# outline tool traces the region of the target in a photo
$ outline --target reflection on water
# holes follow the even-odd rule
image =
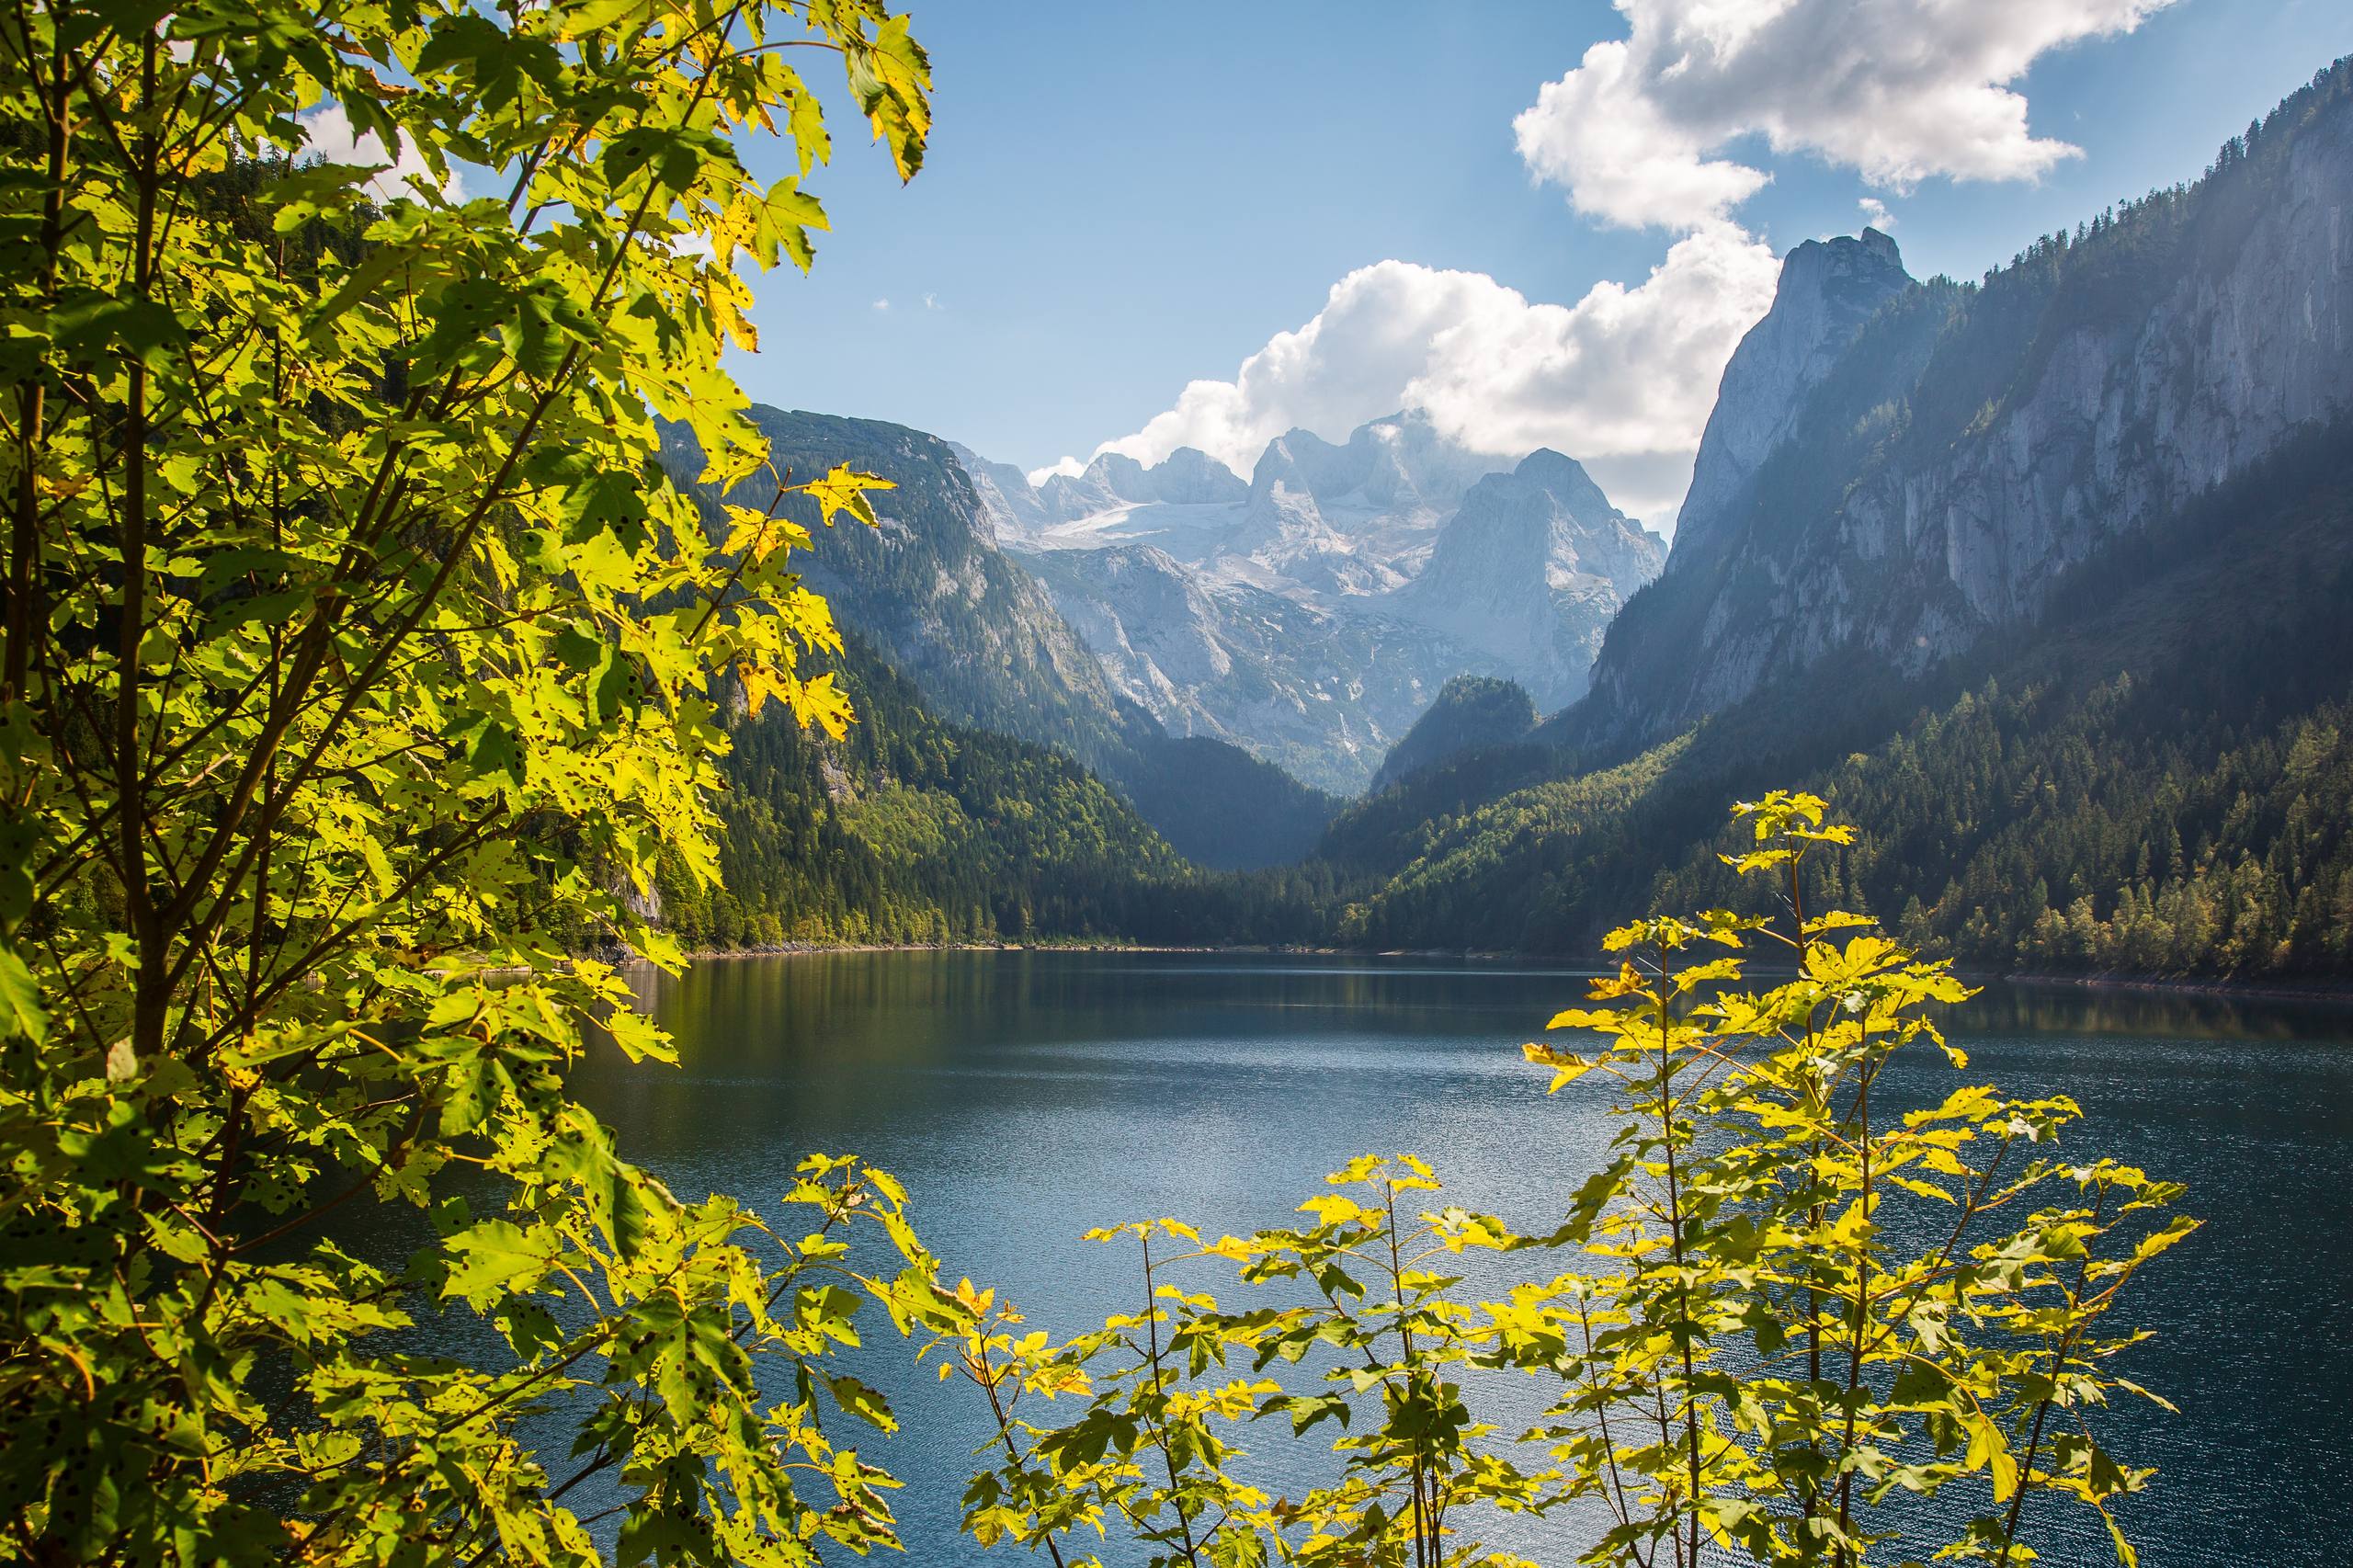
[[[2344,1038],[2353,1024],[2353,1005],[2339,999],[2250,997],[2222,992],[2133,987],[2097,987],[2064,983],[1994,983],[1985,986],[1959,1014],[1968,1028],[1982,1033],[2022,1032],[2203,1039],[2249,1041]]]
[[[682,981],[644,976],[645,997],[682,1042],[679,1070],[597,1062],[578,1088],[633,1153],[685,1194],[722,1188],[771,1210],[801,1153],[855,1151],[897,1172],[915,1189],[918,1226],[952,1271],[1000,1285],[1042,1326],[1066,1333],[1131,1307],[1128,1276],[1079,1233],[1117,1219],[1173,1213],[1221,1230],[1269,1225],[1352,1153],[1410,1149],[1437,1163],[1458,1199],[1530,1229],[1552,1220],[1608,1136],[1598,1085],[1548,1098],[1517,1048],[1584,987],[1571,974],[1473,963],[1028,952],[838,955],[704,962]],[[2149,1568],[2329,1564],[2353,1560],[2353,1529],[2334,1502],[2353,1480],[2353,1276],[2336,1230],[2353,1183],[2353,1011],[2336,1006],[1999,987],[1956,1011],[1949,1029],[1972,1055],[1969,1076],[2020,1093],[2071,1093],[2090,1117],[2089,1146],[2185,1180],[2207,1227],[2150,1278],[2139,1320],[2161,1334],[2125,1370],[2177,1401],[2181,1418],[2137,1424],[2127,1457],[2163,1467],[2155,1491],[2127,1513]],[[915,1563],[983,1561],[954,1531],[956,1499],[983,1431],[961,1392],[901,1370],[891,1378],[908,1431],[866,1450],[910,1483],[900,1505]],[[1582,1543],[1573,1522],[1554,1520],[1496,1540],[1541,1561],[1566,1563]],[[2115,1561],[2103,1534],[2071,1539],[2044,1560],[2084,1568]],[[1912,1093],[1940,1096],[1953,1080],[1927,1060],[1908,1078]]]

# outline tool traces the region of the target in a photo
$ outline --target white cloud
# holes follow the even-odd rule
[[[1521,157],[1539,176],[1567,187],[1579,210],[1627,227],[1664,226],[1681,228],[1721,219],[1769,181],[1769,175],[1736,163],[1706,158],[1709,139],[1677,123],[1646,94],[1643,72],[1629,42],[1597,43],[1585,54],[1583,65],[1540,89],[1538,103],[1515,119],[1514,131]]]
[[[1546,86],[1514,123],[1518,149],[1533,173],[1567,189],[1578,210],[1618,226],[1684,229],[1723,219],[1770,178],[1764,171],[1713,154],[1741,137],[1760,133],[1775,152],[1804,151],[1859,172],[1870,184],[1900,193],[1930,176],[1993,181],[2035,177],[2078,149],[2029,132],[2027,100],[2013,88],[2039,56],[2077,41],[2130,31],[2172,0],[1616,0],[1631,36],[1592,46],[1579,66]]]
[[[871,303],[871,310],[880,312],[888,312],[891,308],[891,301],[886,297],[875,299]]]
[[[1358,424],[1404,407],[1425,407],[1447,435],[1502,457],[1549,445],[1581,460],[1623,508],[1655,522],[1673,517],[1731,348],[1770,304],[1779,262],[1732,214],[1772,178],[1727,151],[1748,138],[1852,169],[1881,192],[1901,193],[1927,176],[1991,180],[2033,178],[2078,150],[2032,134],[2017,84],[2039,56],[2078,41],[2128,31],[2177,0],[1616,0],[1630,36],[1597,44],[1513,123],[1519,153],[1535,176],[1566,188],[1576,210],[1611,225],[1666,229],[1679,237],[1641,284],[1598,283],[1573,305],[1534,302],[1487,276],[1386,260],[1342,278],[1313,319],[1268,341],[1227,381],[1197,381],[1139,431],[1098,447],[1154,462],[1178,445],[1197,446],[1246,474],[1267,440],[1297,425],[1336,439]],[[1895,219],[1875,194],[1859,203],[1865,221],[1885,230]],[[1078,472],[1075,457],[1032,475]]]
[[[927,311],[937,311],[942,308],[939,304],[936,293],[928,291],[922,294],[922,301],[924,309]]]
[[[1232,381],[1197,381],[1139,432],[1100,446],[1154,463],[1179,446],[1198,447],[1246,475],[1268,439],[1298,426],[1336,440],[1362,422],[1410,406],[1427,410],[1441,432],[1474,449],[1510,458],[1549,445],[1584,460],[1618,504],[1641,517],[1671,517],[1732,347],[1769,304],[1779,270],[1774,253],[1733,225],[1711,224],[1677,242],[1640,286],[1601,282],[1573,306],[1531,301],[1487,275],[1386,260],[1343,277],[1313,319],[1276,337],[1243,363]],[[1074,458],[1033,475],[1076,470]]]
[[[1084,472],[1084,463],[1075,457],[1065,456],[1052,464],[1029,472],[1026,477],[1032,486],[1042,485],[1048,479],[1058,475],[1075,478]]]
[[[404,141],[397,159],[388,155],[382,141],[372,131],[356,136],[349,117],[340,105],[330,104],[300,119],[305,139],[301,156],[336,165],[381,167],[381,171],[368,182],[366,189],[378,203],[415,195],[410,184],[413,178],[430,187],[436,182],[414,142]],[[455,168],[439,188],[450,201],[463,199],[462,179]]]

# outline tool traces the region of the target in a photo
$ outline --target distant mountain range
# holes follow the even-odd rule
[[[1663,564],[1665,543],[1614,508],[1575,461],[1545,449],[1506,466],[1446,441],[1419,415],[1372,421],[1338,446],[1297,430],[1269,444],[1250,483],[1189,448],[1150,468],[1114,453],[1034,488],[1020,472],[918,431],[873,421],[755,408],[779,466],[797,472],[841,460],[892,479],[875,535],[835,530],[807,560],[808,576],[947,718],[1060,747],[1122,788],[1153,776],[1165,740],[1199,739],[1233,744],[1305,786],[1260,821],[1307,825],[1303,836],[1233,858],[1219,842],[1178,843],[1195,858],[1248,865],[1302,853],[1321,825],[1314,800],[1364,790],[1388,751],[1457,674],[1516,678],[1547,709],[1580,695],[1608,619]],[[688,432],[668,430],[664,460],[684,479],[700,463]],[[763,505],[765,481],[753,480],[737,498]]]
[[[1604,629],[1627,597],[1661,570],[1665,543],[1616,509],[1574,460],[1546,449],[1512,461],[1468,450],[1438,435],[1425,415],[1401,414],[1361,426],[1341,445],[1296,429],[1268,443],[1247,483],[1200,451],[1182,448],[1150,468],[1113,452],[1033,488],[1019,472],[958,448],[1001,542],[1035,573],[1113,685],[1176,733],[1227,738],[1320,787],[1352,794],[1367,785],[1385,753],[1452,676],[1468,673],[1515,678],[1549,710],[1581,696]]]

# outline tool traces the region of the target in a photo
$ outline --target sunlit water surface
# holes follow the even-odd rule
[[[1026,952],[835,955],[705,961],[679,981],[646,974],[640,990],[681,1044],[679,1070],[596,1061],[576,1086],[632,1153],[684,1196],[724,1189],[773,1214],[795,1161],[808,1151],[855,1152],[907,1180],[920,1232],[951,1271],[999,1287],[1040,1326],[1068,1334],[1136,1304],[1132,1263],[1080,1239],[1086,1228],[1126,1218],[1178,1215],[1212,1233],[1275,1224],[1331,1170],[1360,1152],[1414,1151],[1438,1166],[1455,1199],[1530,1230],[1556,1222],[1571,1187],[1594,1167],[1608,1130],[1594,1095],[1548,1097],[1518,1045],[1584,987],[1574,975],[1520,967],[1347,959]],[[2342,1235],[2353,1178],[2353,1010],[2328,1006],[2003,989],[1960,1009],[1950,1028],[1973,1057],[1968,1076],[2019,1093],[2074,1095],[2088,1114],[2084,1146],[2186,1181],[2205,1228],[2146,1279],[2134,1319],[2158,1334],[2120,1369],[2179,1404],[2178,1418],[2131,1412],[2119,1448],[2128,1461],[2161,1467],[2155,1487],[2123,1511],[2147,1568],[2318,1568],[2353,1561],[2353,1268]],[[863,1369],[892,1391],[906,1429],[860,1445],[907,1483],[896,1505],[914,1563],[1024,1560],[1017,1551],[984,1554],[956,1533],[958,1498],[986,1426],[969,1390],[916,1376],[893,1340]],[[1573,1561],[1590,1526],[1558,1517],[1502,1522],[1488,1538],[1552,1565]],[[2116,1560],[2097,1523],[2043,1541],[2046,1562],[2086,1568]],[[1921,1062],[1914,1091],[1942,1093],[1931,1064]]]

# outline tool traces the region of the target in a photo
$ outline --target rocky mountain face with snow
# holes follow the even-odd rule
[[[1134,459],[1117,453],[1099,454],[1078,476],[1051,475],[1037,492],[1040,510],[1051,522],[1072,522],[1109,511],[1141,506],[1229,506],[1245,499],[1249,488],[1223,464],[1194,448],[1180,448],[1149,469]]]
[[[1475,649],[1527,688],[1540,708],[1550,711],[1583,695],[1607,626],[1625,601],[1659,573],[1666,552],[1665,542],[1615,508],[1577,462],[1556,452],[1540,449],[1507,474],[1492,474],[1479,481],[1439,532],[1426,569],[1391,597],[1401,612]]]
[[[1608,637],[1588,701],[1551,729],[1581,747],[1621,750],[1663,735],[1839,654],[1857,653],[1911,675],[2036,625],[2055,585],[2095,553],[2151,528],[2310,432],[2353,415],[2353,100],[2341,68],[2290,99],[2197,185],[2161,190],[2040,244],[1975,287],[1904,281],[1892,243],[1875,235],[1792,253],[1775,304],[1730,363],[1665,574],[1631,602]]]
[[[969,458],[997,540],[1021,554],[1116,687],[1176,733],[1227,738],[1324,789],[1356,792],[1449,677],[1465,673],[1518,679],[1549,707],[1579,696],[1604,628],[1626,598],[1659,570],[1665,545],[1612,506],[1575,462],[1543,451],[1516,463],[1455,445],[1415,413],[1369,422],[1337,444],[1296,429],[1267,444],[1247,483],[1202,453],[1183,448],[1155,466],[1106,452],[1079,473],[1016,485],[1008,467]]]
[[[1149,710],[1176,733],[1219,737],[1241,745],[1318,788],[1347,794],[1358,790],[1394,736],[1404,733],[1451,675],[1493,662],[1477,650],[1419,624],[1375,611],[1329,608],[1242,581],[1216,577],[1150,544],[1116,544],[1100,548],[1040,551],[1020,557],[1051,593],[1071,626],[1120,693]]]
[[[755,406],[751,415],[769,439],[775,467],[791,472],[822,472],[837,462],[889,479],[894,487],[873,495],[878,525],[822,528],[806,498],[787,497],[785,510],[812,529],[814,548],[793,558],[796,569],[896,675],[913,684],[933,712],[951,722],[1051,746],[1085,765],[1127,798],[1180,852],[1216,867],[1272,863],[1304,854],[1334,803],[1213,738],[1178,738],[1113,685],[1103,662],[1074,631],[1041,583],[998,543],[1005,512],[1032,500],[1026,477],[904,426]],[[715,497],[694,481],[703,463],[690,431],[676,425],[665,429],[662,460],[723,532]],[[761,473],[744,480],[728,499],[758,507],[773,499],[772,480]],[[1248,835],[1232,830],[1236,819],[1277,829]],[[1213,776],[1215,790],[1183,788]]]

